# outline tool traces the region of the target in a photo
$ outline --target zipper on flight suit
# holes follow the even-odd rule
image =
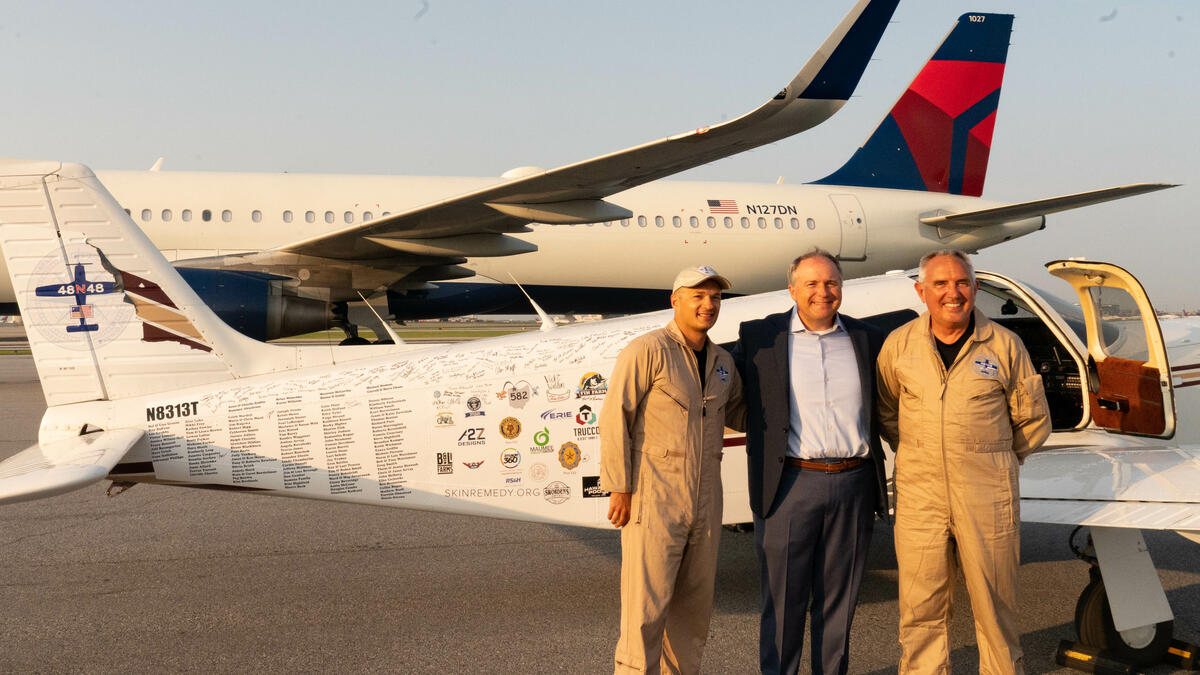
[[[684,342],[681,346],[685,352],[685,357],[691,366],[689,370],[691,375],[696,381],[697,387],[701,394],[701,403],[702,413],[699,422],[700,428],[698,442],[700,449],[698,453],[694,491],[692,495],[693,504],[692,515],[693,524],[698,513],[703,472],[705,468],[704,457],[704,427],[708,398],[699,376],[699,365],[694,351]],[[705,383],[710,378],[705,377]]]
[[[937,344],[932,345],[934,356],[941,373],[940,410],[940,437],[939,442],[943,464],[943,478],[947,505],[949,506],[952,500],[945,438],[946,418],[946,401],[945,396],[948,386],[949,372],[954,369],[974,342],[972,330],[971,336],[965,342],[947,370],[937,348]],[[948,509],[949,516],[948,525],[953,525],[953,511]],[[930,329],[930,339],[937,340]],[[953,539],[953,531],[951,527],[951,536]]]

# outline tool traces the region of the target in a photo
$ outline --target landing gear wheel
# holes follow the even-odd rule
[[[1081,643],[1109,652],[1121,660],[1141,666],[1160,663],[1170,646],[1173,630],[1173,620],[1125,631],[1116,631],[1103,581],[1097,569],[1092,567],[1090,582],[1080,595],[1075,612],[1075,626]]]

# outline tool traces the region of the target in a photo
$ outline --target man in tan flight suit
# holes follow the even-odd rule
[[[710,623],[723,502],[720,468],[727,405],[740,410],[741,385],[730,354],[706,336],[719,314],[721,295],[731,284],[709,266],[685,269],[676,277],[670,301],[675,313],[670,324],[635,338],[618,356],[599,418],[602,456],[601,487],[611,493],[608,517],[615,527],[622,528],[621,603],[620,637],[615,652],[615,672],[698,673]]]
[[[893,332],[885,342],[877,363],[880,420],[884,437],[895,450],[896,505],[894,535],[899,574],[900,641],[902,650],[899,673],[949,673],[948,627],[957,564],[962,568],[974,615],[981,673],[1023,673],[1016,609],[1016,578],[1019,561],[1019,510],[1018,465],[1046,440],[1052,428],[1041,378],[1033,369],[1027,351],[1017,336],[974,309],[977,284],[970,261],[959,251],[938,251],[922,257],[916,290],[929,311]]]

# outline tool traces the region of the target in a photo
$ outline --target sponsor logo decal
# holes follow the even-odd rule
[[[484,462],[484,460],[477,460],[479,461],[463,462],[466,467],[473,470],[479,468]]]
[[[505,479],[505,484],[519,484],[522,479],[520,476],[510,476]]]
[[[591,406],[585,404],[580,406],[579,411],[575,418],[576,423],[581,426],[574,428],[574,435],[577,440],[593,438],[598,438],[600,430],[596,425],[597,417],[592,410]]]
[[[541,496],[543,491],[539,488],[452,488],[444,490],[443,495],[448,498],[469,499]]]
[[[555,504],[561,504],[570,499],[570,487],[561,481],[555,481],[546,485],[542,490],[543,495],[548,502]]]
[[[596,372],[590,372],[582,376],[575,394],[575,398],[603,398],[606,394],[608,385],[607,381],[603,376]]]
[[[448,411],[438,411],[435,416],[435,426],[440,427],[449,427],[455,425],[453,413]]]
[[[468,428],[461,433],[458,442],[458,446],[478,445],[482,445],[486,443],[484,435],[484,428]]]
[[[578,425],[594,425],[596,422],[596,416],[593,412],[591,406],[585,404],[580,406],[578,414],[574,417]]]
[[[600,498],[609,496],[610,492],[603,490],[600,486],[600,476],[582,476],[582,496],[585,498]]]
[[[548,474],[548,469],[545,463],[535,463],[530,466],[529,472],[529,476],[531,480],[539,482],[544,481]]]
[[[544,421],[550,421],[568,419],[572,417],[572,413],[568,411],[564,411],[549,409],[550,410],[543,411],[540,416]]]
[[[502,436],[508,440],[512,440],[518,437],[521,431],[521,423],[516,417],[506,417],[499,423],[499,430]]]
[[[487,413],[482,409],[482,402],[480,398],[476,396],[471,396],[467,401],[466,405],[468,409],[464,416],[468,418],[474,416],[482,416]]]
[[[538,454],[555,452],[550,443],[550,434],[548,428],[544,426],[542,430],[535,432],[533,438],[535,445],[529,449],[532,454]]]
[[[506,469],[517,469],[521,463],[521,453],[516,448],[505,448],[500,455],[500,459],[502,466]]]
[[[558,458],[559,462],[564,469],[571,470],[575,469],[579,464],[582,458],[581,452],[579,446],[572,442],[568,441],[563,443],[558,452]]]
[[[557,374],[544,376],[546,384],[546,397],[549,402],[561,402],[569,399],[571,395],[570,390],[561,384],[561,376]]]
[[[451,452],[438,452],[436,456],[437,472],[440,475],[449,474],[453,474],[453,457]]]
[[[537,394],[537,388],[533,387],[524,379],[516,383],[510,382],[505,383],[502,390],[496,394],[497,398],[501,400],[507,400],[511,407],[519,409],[524,408],[531,398]]]

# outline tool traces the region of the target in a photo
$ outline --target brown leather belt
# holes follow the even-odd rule
[[[863,463],[865,459],[860,457],[847,459],[835,462],[826,462],[812,461],[790,457],[786,457],[786,463],[791,466],[804,470],[817,471],[827,473],[837,473],[852,469]]]

